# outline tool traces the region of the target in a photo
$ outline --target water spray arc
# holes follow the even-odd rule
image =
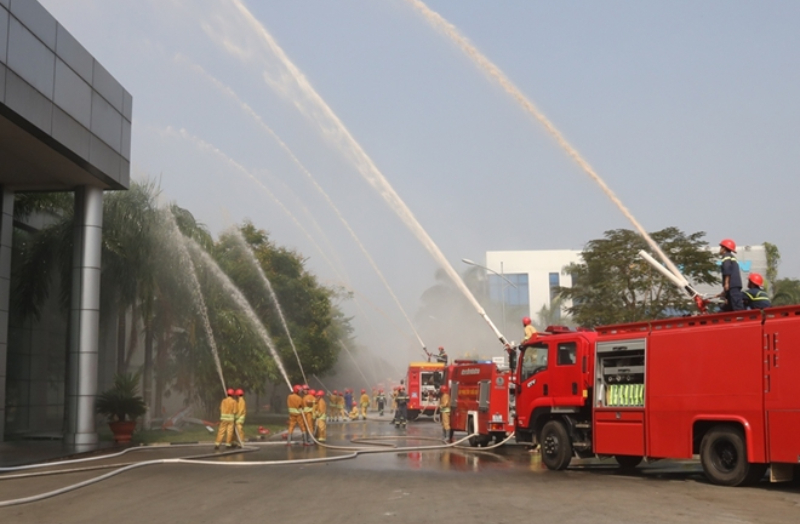
[[[276,348],[264,326],[243,294],[230,279],[221,269],[211,256],[196,242],[192,239],[185,239],[189,246],[203,261],[227,291],[230,292],[233,299],[250,320],[269,350],[275,362],[289,389],[292,388],[291,382],[281,360]]]
[[[212,352],[214,360],[221,383],[224,396],[226,390],[226,386],[219,354],[213,332],[208,315],[208,312],[197,275],[195,266],[187,249],[185,242],[185,236],[181,233],[171,209],[166,209],[164,212],[170,231],[175,240],[183,265],[189,269],[190,280],[192,289],[203,324]]]
[[[370,387],[370,383],[369,381],[363,372],[357,361],[349,350],[344,342],[340,340],[340,344],[342,348],[343,348],[355,365],[365,382],[366,387]]]
[[[296,347],[292,337],[285,317],[277,296],[269,280],[263,270],[255,255],[239,229],[234,226],[233,231],[234,236],[250,262],[254,265],[272,300],[275,306],[298,364],[304,383],[308,382]]]
[[[291,149],[273,129],[265,123],[259,114],[250,106],[239,98],[234,91],[212,76],[199,66],[191,65],[192,69],[204,77],[219,90],[234,100],[246,114],[252,118],[259,126],[271,136],[286,153],[299,170],[303,173],[312,185],[323,198],[340,221],[363,254],[395,302],[414,333],[420,345],[425,349],[425,345],[411,320],[387,280],[358,236],[325,190],[321,187],[312,174],[298,158]]]
[[[674,275],[683,278],[679,270],[644,229],[641,225],[585,159],[578,152],[564,137],[561,133],[549,120],[513,83],[502,71],[473,45],[450,23],[420,0],[406,0],[435,28],[451,39],[480,69],[492,79],[498,82],[503,89],[509,94],[530,114],[543,125],[548,133],[555,139],[558,144],[581,168],[594,181],[598,184],[606,195],[620,210]]]
[[[316,91],[308,80],[289,58],[265,28],[239,0],[232,0],[234,4],[250,26],[263,41],[267,48],[278,60],[283,70],[269,78],[269,72],[265,71],[266,81],[279,94],[290,97],[295,106],[306,116],[318,125],[326,139],[332,141],[353,164],[362,177],[375,189],[439,264],[490,327],[502,343],[508,343],[444,255],[388,181],[339,118]]]

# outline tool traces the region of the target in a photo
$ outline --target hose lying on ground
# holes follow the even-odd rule
[[[373,448],[354,448],[350,446],[336,446],[318,442],[311,431],[308,436],[321,447],[334,450],[350,451],[350,453],[334,457],[264,461],[222,462],[202,459],[255,451],[262,445],[272,445],[284,443],[254,443],[236,450],[181,458],[153,460],[126,464],[111,472],[48,492],[22,498],[0,501],[0,507],[5,507],[39,501],[73,491],[102,481],[131,470],[146,466],[162,464],[196,464],[237,467],[252,467],[295,464],[309,464],[330,462],[353,459],[362,454],[395,453],[438,450],[456,447],[461,450],[475,450],[471,447],[458,446],[478,433],[470,434],[454,442],[430,446],[420,446],[390,447],[377,441],[408,439],[442,441],[432,437],[404,435],[390,436],[380,436],[351,439],[355,443],[360,442],[367,444],[374,440]],[[15,471],[91,461],[117,457],[136,450],[165,449],[167,445],[130,448],[118,453],[65,461],[37,464],[0,469],[0,471]],[[481,448],[481,451],[497,448],[508,441],[514,436],[513,432],[505,440],[492,446]],[[170,445],[169,448],[198,446],[203,444]],[[66,473],[64,470],[54,470],[52,474]],[[80,468],[75,471],[88,470],[87,468]]]

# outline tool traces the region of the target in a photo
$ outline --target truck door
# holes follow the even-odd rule
[[[583,393],[581,368],[578,362],[578,357],[577,353],[578,343],[574,341],[560,341],[551,343],[551,360],[556,364],[549,369],[550,393],[553,397],[553,401],[555,406],[581,406],[583,402]]]
[[[520,390],[517,403],[519,407],[524,406],[528,412],[521,415],[528,416],[537,405],[550,405],[551,401],[541,402],[540,399],[544,398],[551,399],[551,394],[548,371],[549,349],[547,342],[539,342],[526,348],[520,356]]]
[[[768,453],[767,462],[797,463],[800,458],[800,440],[797,436],[797,432],[800,427],[800,354],[800,318],[795,316],[787,317],[776,317],[768,318],[764,325],[763,343],[764,351],[764,384]]]

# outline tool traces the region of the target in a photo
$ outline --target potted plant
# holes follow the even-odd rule
[[[108,417],[110,427],[114,435],[115,443],[129,443],[136,424],[136,419],[145,414],[147,409],[143,398],[137,394],[140,373],[130,374],[116,374],[113,387],[98,396],[96,402],[96,412]]]

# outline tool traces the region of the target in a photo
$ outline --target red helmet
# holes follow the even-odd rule
[[[366,391],[365,389],[361,389],[361,393],[363,394],[367,392]]]
[[[324,391],[320,390],[319,390],[316,392],[316,396],[319,397],[323,397],[324,395]]]
[[[227,395],[229,396],[233,396],[235,393],[234,389],[230,388],[228,389],[227,390]]]
[[[383,393],[385,391],[383,389],[379,389],[379,393]]]
[[[749,276],[749,281],[756,285],[756,286],[761,287],[763,286],[763,278],[760,274],[756,273],[751,273]]]
[[[720,242],[720,246],[725,248],[734,253],[736,253],[736,243],[731,239],[724,239]]]
[[[443,393],[447,393],[449,391],[449,387],[445,385],[443,385],[442,387],[441,385],[440,391]]]
[[[311,388],[308,392],[308,394],[313,395],[311,396],[316,395],[316,391],[312,389]]]
[[[443,351],[444,351],[444,347],[443,346],[439,346],[438,349],[440,352]]]
[[[298,384],[293,387],[293,392],[298,393],[302,390],[302,386]]]
[[[527,326],[531,324],[531,318],[527,316],[525,316],[524,318],[523,316],[522,322],[524,326]]]
[[[337,390],[333,390],[332,394],[334,395],[338,395],[338,391]]]
[[[304,390],[308,390],[309,388],[310,387],[306,384],[303,384],[302,389]]]
[[[243,396],[244,395],[244,391],[240,388],[235,390],[235,395],[239,396]]]

